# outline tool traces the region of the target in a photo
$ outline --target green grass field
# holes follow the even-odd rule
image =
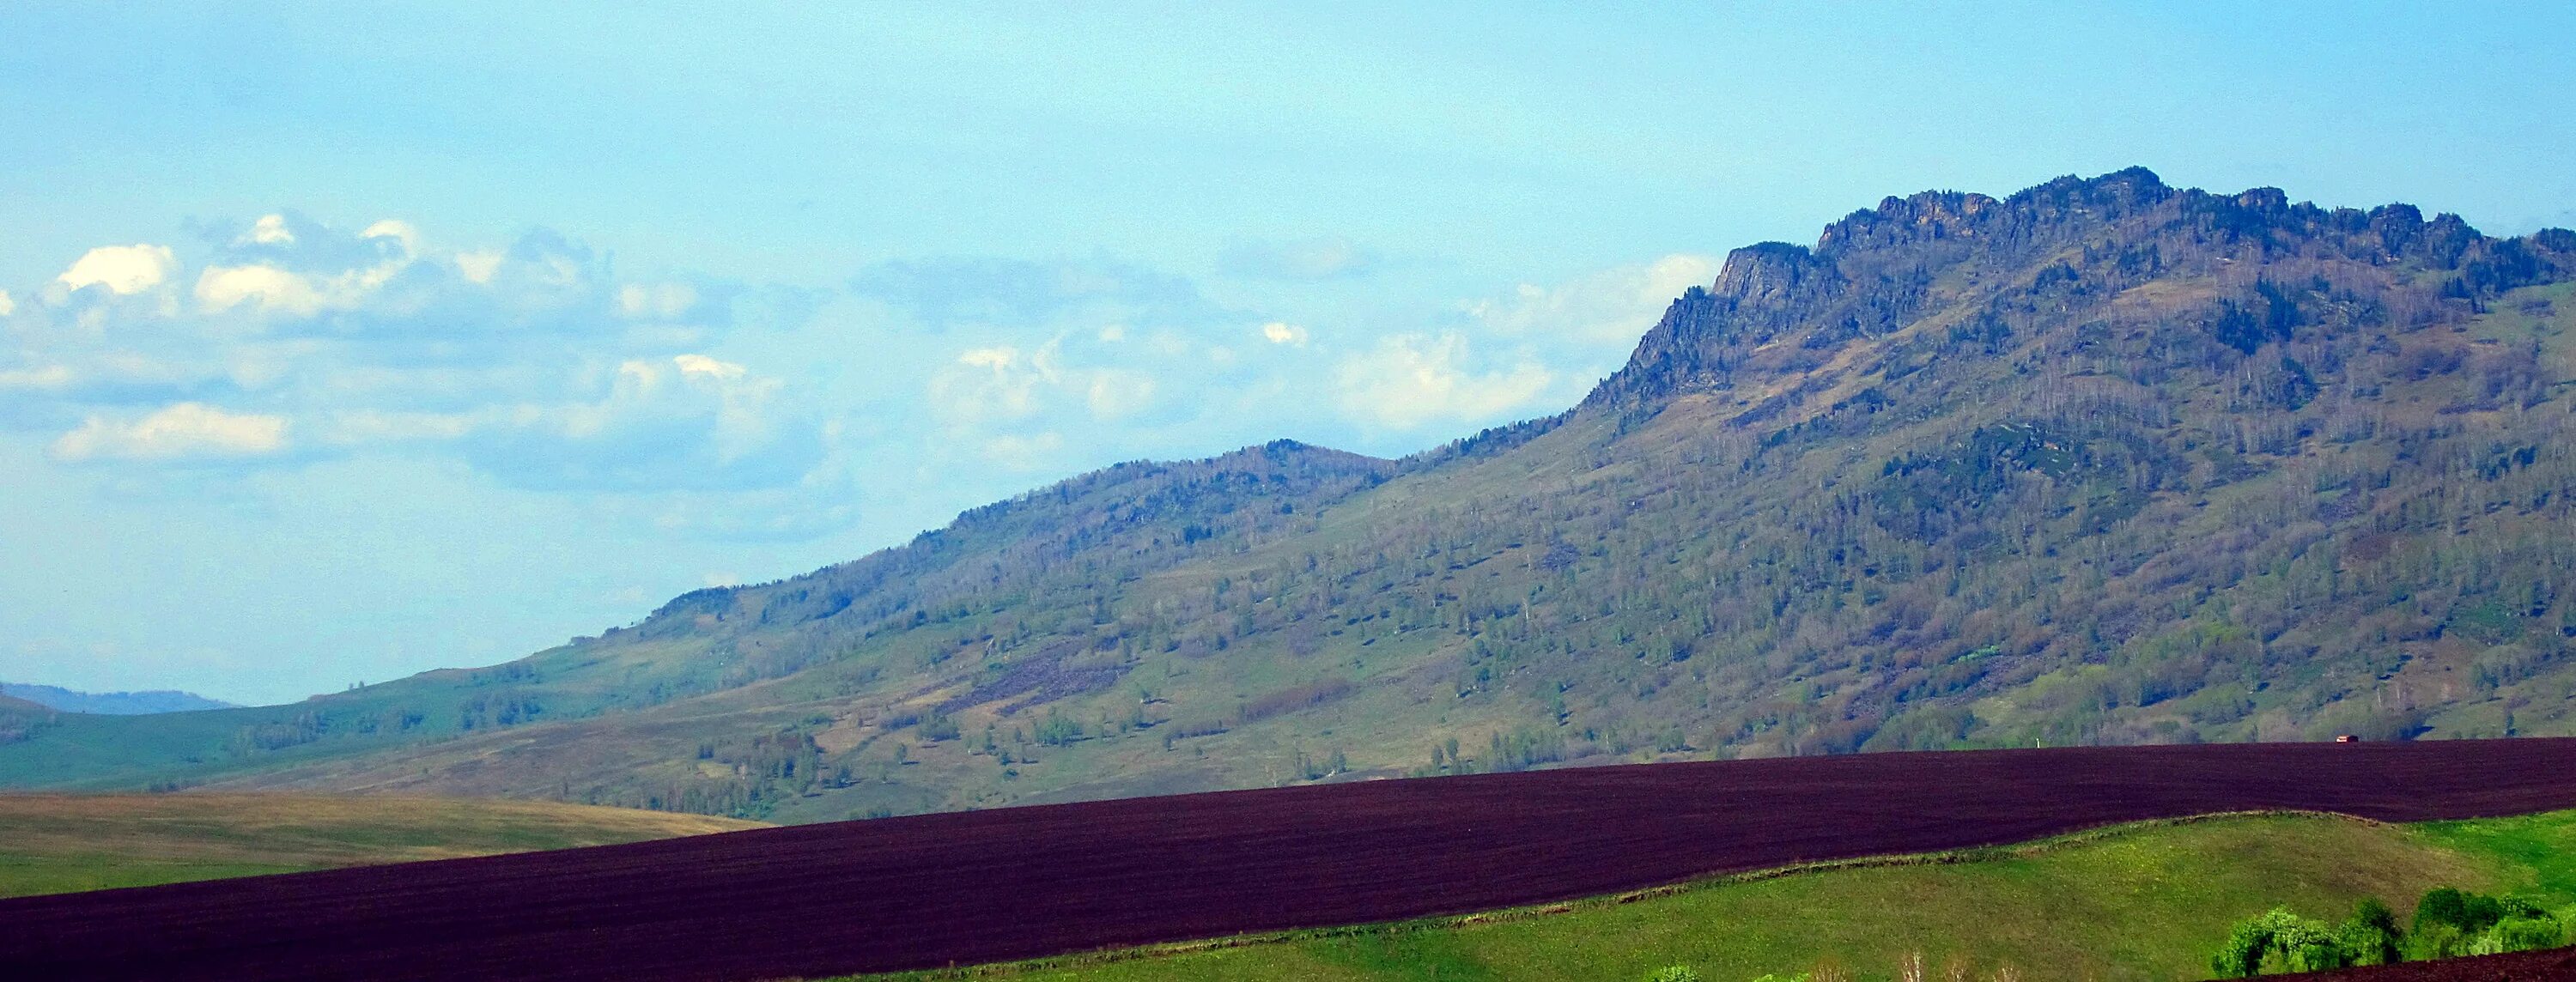
[[[1900,959],[1919,952],[1935,980],[1956,960],[1980,979],[2009,964],[2030,980],[2175,980],[2208,978],[2205,958],[2237,920],[2280,905],[2320,919],[2339,920],[2363,897],[2377,896],[2404,912],[2421,892],[2436,885],[2536,895],[2554,906],[2576,900],[2576,811],[2513,818],[2396,826],[2321,815],[2252,815],[2132,825],[2012,848],[1708,881],[1663,891],[1477,916],[1136,950],[1027,964],[886,978],[992,977],[1035,980],[1641,980],[1662,965],[1688,965],[1710,982],[1737,982],[1837,965],[1857,979],[1895,979]]]
[[[284,794],[55,795],[0,794],[0,897],[58,893],[358,865],[588,846],[759,827],[760,823],[693,815],[522,801]]]

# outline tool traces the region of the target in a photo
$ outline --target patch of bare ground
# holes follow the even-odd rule
[[[2576,808],[2576,740],[2521,739],[2414,743],[2217,745],[1889,754],[1613,767],[1129,799],[758,830],[659,842],[0,901],[0,966],[16,977],[251,979],[362,978],[750,979],[832,975],[1018,959],[1097,948],[1489,910],[1637,890],[1702,876],[1838,859],[2015,843],[2111,823],[2232,811],[2303,808],[2399,822]]]

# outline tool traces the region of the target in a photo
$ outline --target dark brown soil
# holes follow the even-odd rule
[[[754,979],[977,963],[1110,946],[1462,912],[1620,891],[1718,873],[1805,861],[2016,842],[2110,822],[2245,809],[2318,808],[2395,822],[2576,808],[2576,740],[2526,739],[2399,744],[2291,744],[1930,753],[1615,767],[1133,799],[758,830],[626,845],[0,901],[0,978],[369,978]]]
[[[2549,951],[2487,956],[2278,977],[2284,982],[2491,982],[2563,982],[2576,978],[2576,950],[2561,949]]]

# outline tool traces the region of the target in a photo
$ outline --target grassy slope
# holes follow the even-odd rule
[[[2383,258],[2345,220],[2257,213],[2202,197],[2016,250],[2032,224],[1846,255],[1856,304],[1746,309],[1707,330],[1728,337],[1723,387],[1681,386],[1658,414],[1606,401],[1533,438],[1395,464],[1306,449],[1104,471],[997,505],[912,545],[787,581],[683,596],[642,623],[489,669],[436,672],[287,706],[123,719],[0,712],[0,786],[106,790],[165,784],[544,798],[805,820],[1290,783],[1339,758],[1359,777],[1431,770],[1437,746],[1449,771],[1673,758],[2008,744],[2576,733],[2576,542],[2561,534],[2576,507],[2576,281],[2459,293],[2462,272],[2414,253]],[[2245,354],[2215,338],[2224,312],[2268,311],[2290,335]],[[1084,728],[1072,743],[1038,739],[1048,720]],[[936,740],[927,723],[945,708],[961,736]]]
[[[1662,965],[1689,964],[1713,982],[1801,972],[1828,958],[1868,978],[1890,978],[1904,953],[1922,952],[1935,977],[1955,957],[1982,974],[2008,962],[2033,979],[2196,979],[2206,977],[2204,958],[2233,921],[2282,904],[2307,915],[2338,920],[2363,896],[2377,896],[2404,910],[2422,890],[2437,885],[2537,893],[2555,905],[2576,898],[2576,811],[2514,818],[2397,827],[2315,815],[2232,816],[2181,824],[2142,824],[1968,856],[1957,863],[1866,866],[1702,883],[1639,899],[1605,898],[1549,909],[1303,935],[1235,947],[1166,949],[1163,955],[988,969],[996,977],[1032,979],[1412,980],[1565,979],[1636,980]]]
[[[347,866],[589,846],[758,827],[759,823],[711,817],[537,802],[274,794],[214,795],[31,795],[0,795],[0,896],[22,896]]]

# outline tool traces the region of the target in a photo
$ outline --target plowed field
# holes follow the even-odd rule
[[[2576,979],[2576,951],[2559,950],[2496,955],[2279,977],[2280,982],[2565,982]]]
[[[2402,744],[2291,744],[1926,753],[1614,767],[1134,799],[747,831],[656,842],[0,901],[0,976],[229,979],[372,978],[756,979],[975,963],[1107,946],[1459,912],[1620,891],[1710,874],[1815,860],[2016,842],[2104,823],[2212,812],[2280,808],[2327,810],[2398,822],[2576,808],[2576,740],[2523,739]]]

